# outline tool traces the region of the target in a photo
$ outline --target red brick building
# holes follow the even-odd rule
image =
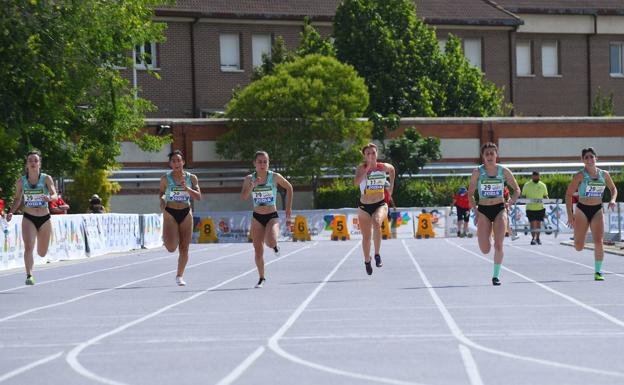
[[[624,115],[624,3],[620,0],[450,0],[416,0],[417,14],[436,29],[441,46],[449,32],[462,38],[465,53],[471,62],[483,70],[487,79],[504,88],[507,100],[513,103],[515,116],[582,116],[590,114],[592,103],[599,89],[605,94],[614,93],[617,115]],[[332,19],[339,0],[288,0],[280,1],[258,0],[250,1],[178,0],[176,7],[156,9],[156,20],[167,23],[166,42],[158,44],[147,44],[140,49],[153,53],[152,61],[137,65],[136,82],[142,91],[142,96],[153,101],[159,109],[149,117],[160,118],[184,118],[203,117],[214,111],[222,111],[231,97],[233,88],[249,84],[252,70],[277,36],[282,36],[290,49],[297,46],[304,16],[309,16],[318,30],[325,35],[332,34]],[[144,70],[146,66],[156,70],[162,79],[156,80]],[[125,76],[133,79],[132,70],[126,70]]]

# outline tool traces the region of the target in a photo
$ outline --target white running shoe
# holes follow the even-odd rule
[[[176,284],[179,286],[186,286],[186,283],[182,277],[176,276]]]
[[[255,288],[262,288],[266,280],[264,279],[266,278],[260,278],[258,282],[255,286]]]

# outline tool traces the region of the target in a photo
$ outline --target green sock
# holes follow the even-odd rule
[[[494,264],[493,277],[498,278],[500,273],[501,265],[502,264]]]
[[[595,260],[595,272],[600,273],[601,271],[601,269],[603,261],[601,261]]]

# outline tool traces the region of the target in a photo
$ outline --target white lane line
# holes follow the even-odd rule
[[[467,341],[471,342],[463,333],[433,287],[422,269],[414,257],[405,240],[402,241],[403,246],[419,274],[423,283],[431,296],[452,333],[464,345],[460,345],[460,351],[464,365],[464,367],[472,385],[483,383],[479,373],[478,368],[469,350],[465,345],[473,346],[472,344],[467,342]]]
[[[72,369],[84,377],[100,383],[112,385],[125,385],[124,383],[112,380],[96,374],[87,369],[79,362],[78,357],[83,350],[105,339],[152,318],[175,307],[195,299],[207,293],[245,276],[257,271],[255,267],[224,281],[218,284],[198,292],[191,296],[163,307],[153,312],[135,320],[122,325],[108,332],[99,335],[81,343],[70,351],[66,357],[66,360]],[[269,265],[304,250],[314,246],[318,243],[304,246],[296,250],[268,262],[264,265]],[[247,252],[253,251],[251,250],[244,250]]]
[[[368,375],[342,370],[305,360],[286,351],[279,345],[279,341],[300,316],[311,302],[318,294],[347,259],[359,246],[361,242],[358,242],[325,278],[307,298],[299,306],[277,332],[269,338],[268,347],[273,351],[282,357],[298,364],[329,373],[362,380],[399,385],[415,385],[416,383],[407,382],[388,378]]]
[[[564,299],[595,314],[596,314],[620,327],[624,327],[624,321],[621,320],[609,314],[583,302],[573,297],[558,291],[544,284],[543,284],[507,267],[502,266],[503,269],[519,277],[540,287],[545,290],[550,292]],[[457,245],[456,246],[480,258],[489,262],[489,259],[468,250],[461,246]]]
[[[249,356],[231,372],[225,377],[215,385],[228,385],[232,383],[245,371],[263,354],[265,350],[264,346],[260,346]]]
[[[446,307],[441,300],[427,278],[404,241],[403,242],[405,247],[428,290],[454,336],[462,343],[470,347],[496,355],[508,358],[520,360],[543,365],[548,366],[582,372],[624,378],[624,373],[597,369],[579,366],[546,360],[528,356],[524,356],[507,352],[486,347],[475,342],[466,337],[458,326]],[[445,240],[446,242],[490,263],[490,260],[470,251],[451,241]],[[512,272],[509,268],[502,267],[506,270]]]
[[[475,360],[469,348],[460,343],[459,348],[471,385],[484,385]]]
[[[0,383],[1,383],[27,371],[51,361],[59,357],[63,354],[63,351],[51,355],[44,358],[26,365],[18,368],[10,372],[3,374],[5,375],[0,375]]]
[[[527,252],[543,256],[560,261],[584,267],[593,271],[595,267],[563,258],[531,249],[528,249],[516,246],[511,246],[514,248]],[[624,275],[607,270],[603,270],[603,272],[608,273],[612,275],[624,278]]]
[[[86,298],[120,289],[131,285],[161,277],[166,275],[175,273],[177,270],[173,269],[162,273],[126,283],[112,288],[100,290],[84,295],[75,297],[67,300],[54,303],[33,308],[7,316],[0,318],[0,323],[28,314],[38,311],[60,306],[78,301]],[[189,269],[209,263],[216,262],[237,255],[249,252],[249,250],[242,250],[237,252],[203,262],[187,266],[187,269]]]
[[[94,274],[101,272],[119,269],[126,267],[138,265],[154,261],[175,257],[175,254],[170,254],[165,256],[152,258],[147,260],[134,262],[128,264],[115,266],[73,275],[57,279],[41,281],[36,284],[37,287],[53,283],[72,279]],[[19,286],[2,290],[0,290],[0,293],[10,292],[13,291],[29,287],[25,285],[21,285]],[[211,247],[207,247],[191,251],[190,254],[209,249]],[[150,251],[145,252],[127,255],[133,257],[137,255],[145,254]],[[56,268],[72,266],[76,266],[78,264],[71,264],[73,265],[59,266]],[[96,262],[98,260],[94,260],[90,261],[84,261],[84,263],[92,262]]]

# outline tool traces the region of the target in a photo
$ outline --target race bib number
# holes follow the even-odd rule
[[[169,195],[169,201],[178,202],[189,202],[190,200],[190,196],[186,190],[184,188],[180,187],[172,187],[172,188]]]
[[[274,196],[272,186],[256,186],[252,191],[253,202],[257,205],[273,205],[275,200],[275,196]]]
[[[44,200],[45,195],[43,189],[30,189],[24,191],[24,206],[31,208],[44,207],[49,204]]]
[[[365,193],[366,195],[370,194],[374,194],[383,193],[386,178],[385,173],[378,172],[367,175]]]
[[[586,188],[584,197],[602,197],[606,187],[604,183],[600,182],[593,182],[589,181]]]
[[[496,179],[486,179],[481,182],[480,189],[480,196],[486,198],[494,198],[503,196],[503,188],[504,188],[503,184],[500,180]]]

